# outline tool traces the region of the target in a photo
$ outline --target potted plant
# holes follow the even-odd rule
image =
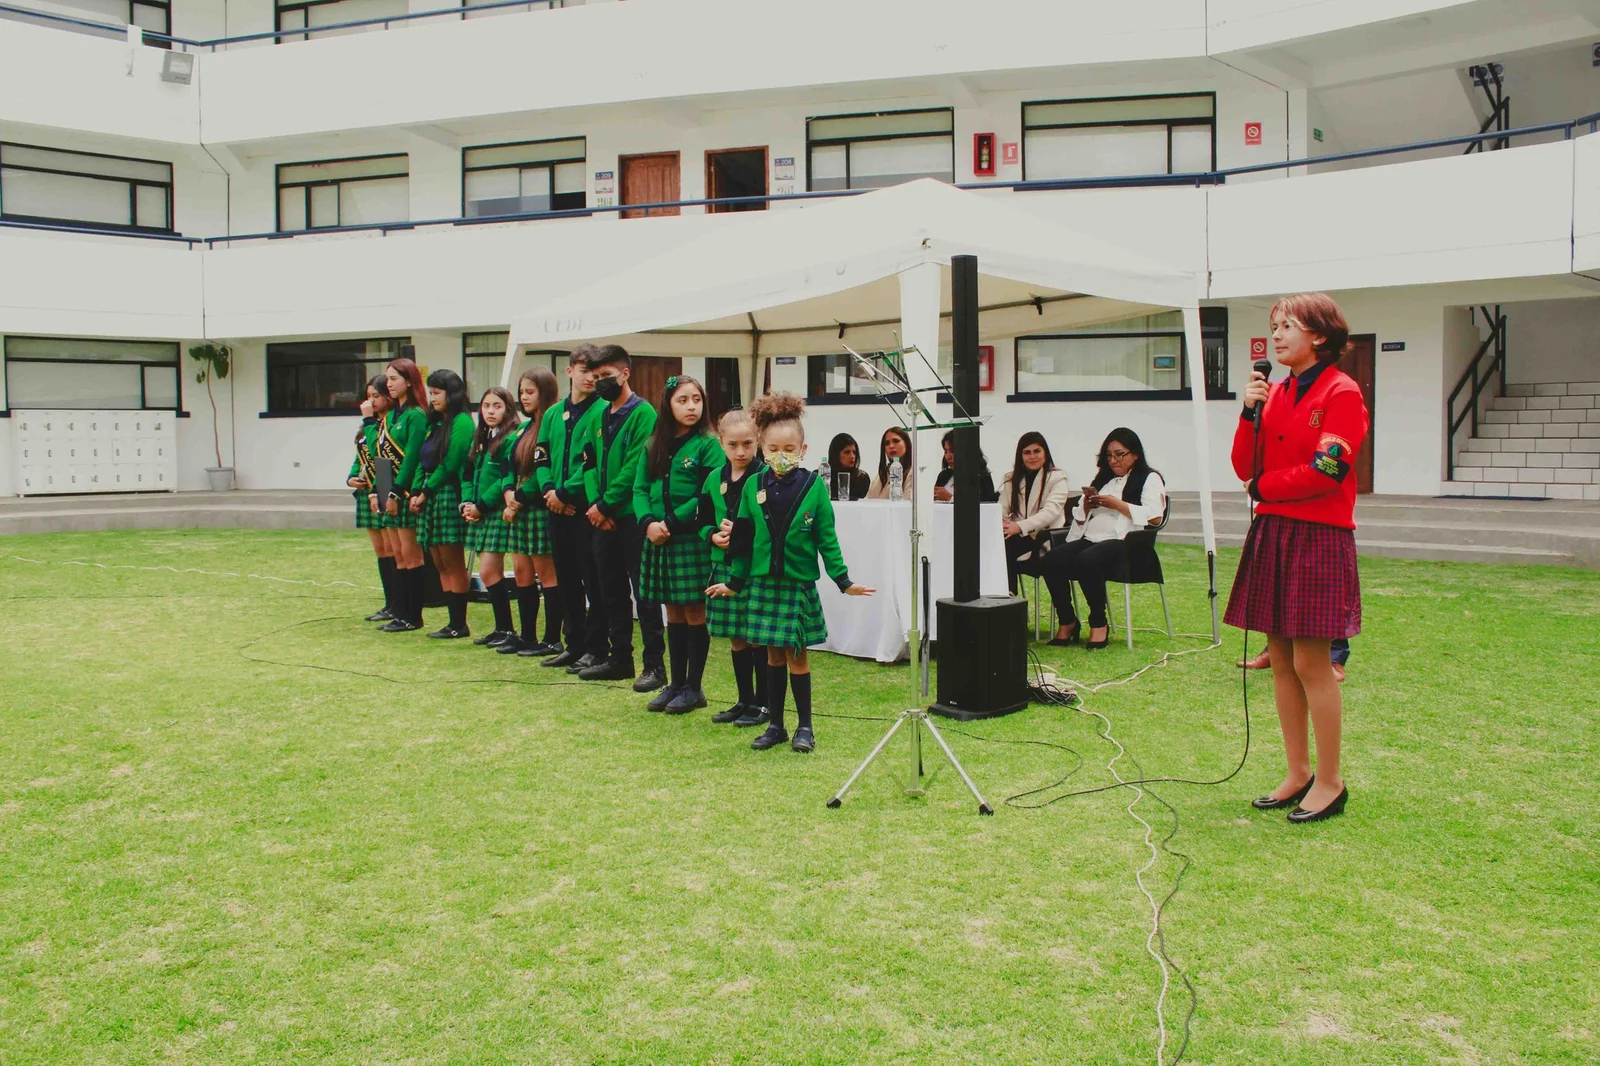
[[[213,491],[229,491],[233,486],[234,469],[230,466],[223,466],[220,451],[220,435],[218,427],[218,411],[213,391],[212,380],[227,378],[231,365],[232,351],[230,347],[207,342],[190,348],[187,354],[199,364],[195,380],[205,385],[211,408],[216,465],[205,469]]]

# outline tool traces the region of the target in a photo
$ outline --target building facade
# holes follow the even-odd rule
[[[1369,391],[1375,430],[1362,488],[1380,493],[1600,497],[1600,136],[1600,12],[1584,1],[1140,0],[1107,6],[1040,0],[818,0],[801,8],[746,0],[555,0],[442,7],[434,0],[392,0],[14,0],[0,16],[0,349],[4,362],[0,492],[202,487],[219,459],[244,489],[341,487],[363,381],[406,343],[426,367],[461,370],[475,393],[498,379],[509,323],[527,308],[759,210],[806,210],[807,198],[928,177],[955,183],[1206,278],[1205,345],[1216,485],[1235,485],[1226,458],[1241,389],[1276,295],[1315,288],[1336,294],[1359,342],[1350,366]],[[1061,466],[1087,482],[1096,445],[1112,426],[1134,427],[1175,490],[1196,483],[1181,325],[1160,315],[986,344],[983,447],[998,475],[1024,430],[1044,431]],[[888,416],[832,350],[765,365],[759,384],[810,396],[813,440],[851,431],[872,466]],[[82,480],[42,482],[38,411],[93,417],[112,454],[72,455]],[[172,434],[172,484],[112,481],[123,420],[136,416]],[[682,367],[730,403],[743,387],[733,362],[681,358],[649,368],[647,380]],[[206,393],[187,350],[206,341],[233,348],[235,371]]]

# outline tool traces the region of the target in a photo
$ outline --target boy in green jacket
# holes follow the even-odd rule
[[[643,649],[644,670],[632,687],[638,692],[649,692],[665,684],[663,624],[660,605],[642,600],[640,573],[643,534],[634,509],[634,485],[658,416],[654,408],[630,389],[631,359],[625,348],[608,344],[595,350],[585,361],[595,378],[595,391],[603,407],[586,443],[585,495],[590,502],[585,514],[593,530],[593,551],[607,638],[605,659],[578,672],[583,680],[621,680],[635,678],[632,644],[632,614],[637,610]]]

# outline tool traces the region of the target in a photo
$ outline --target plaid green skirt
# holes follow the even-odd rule
[[[646,540],[643,546],[641,562],[641,598],[650,602],[679,605],[705,603],[705,590],[710,584],[710,544],[691,533],[672,536],[665,546],[657,546]]]
[[[466,546],[473,551],[483,553],[505,553],[511,550],[512,525],[504,521],[501,511],[485,515],[476,523],[466,523]]]
[[[820,599],[815,584],[758,576],[750,579],[742,598],[747,601],[745,632],[740,635],[750,644],[801,650],[827,640],[827,630]]]
[[[466,521],[460,516],[461,494],[458,486],[445,486],[433,495],[423,507],[417,528],[419,544],[425,549],[436,545],[461,544],[467,540]]]
[[[355,495],[355,529],[379,529],[384,528],[383,516],[371,510],[368,493],[364,491],[357,491]]]
[[[397,504],[397,513],[393,515],[387,514],[386,502],[380,501],[380,505],[385,507],[381,520],[382,528],[418,529],[423,515],[409,511],[409,497],[405,492],[400,492]]]
[[[531,556],[552,554],[552,540],[550,532],[550,514],[544,507],[527,505],[518,512],[516,521],[510,526],[508,551],[520,555]]]
[[[748,623],[747,617],[748,597],[744,592],[737,596],[725,598],[711,598],[707,600],[707,623],[710,635],[717,637],[744,639]],[[720,583],[726,583],[731,576],[731,571],[726,564],[713,563],[707,587]]]

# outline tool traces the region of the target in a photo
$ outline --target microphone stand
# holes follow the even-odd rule
[[[927,730],[978,802],[980,814],[993,815],[993,808],[988,804],[943,737],[926,709],[929,691],[927,670],[924,664],[923,632],[919,625],[918,614],[924,577],[920,547],[923,534],[920,524],[920,496],[914,489],[911,495],[910,545],[911,549],[911,614],[907,635],[915,705],[900,712],[886,733],[827,803],[827,808],[839,808],[847,791],[888,744],[899,729],[909,722],[911,727],[911,764],[906,796],[924,796],[921,730]],[[843,345],[853,361],[873,381],[879,395],[895,413],[898,422],[911,434],[913,458],[920,453],[918,429],[941,429],[981,425],[981,420],[962,412],[951,422],[941,423],[932,417],[920,394],[951,391],[915,345],[871,358]],[[936,384],[919,390],[912,387],[908,377],[889,360],[915,353],[932,375]],[[890,391],[904,394],[904,414],[889,396]],[[873,359],[885,360],[882,368],[873,365]],[[927,425],[919,424],[927,415]]]

